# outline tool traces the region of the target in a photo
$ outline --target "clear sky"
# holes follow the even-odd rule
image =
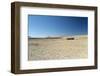
[[[44,15],[29,15],[28,18],[28,35],[31,37],[41,37],[56,36],[63,36],[78,35],[87,35],[88,33],[88,18],[86,17],[75,17],[71,16],[73,17],[69,16],[52,16],[46,15],[48,16]]]

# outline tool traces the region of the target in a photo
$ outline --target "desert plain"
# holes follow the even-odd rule
[[[28,60],[52,60],[57,59],[55,60],[62,59],[83,59],[88,57],[88,39],[87,35],[79,35],[77,36],[72,36],[60,37],[56,37],[40,38],[28,38]]]

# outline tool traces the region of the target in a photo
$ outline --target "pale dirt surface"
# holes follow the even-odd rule
[[[46,60],[61,59],[80,59],[87,58],[88,56],[88,40],[87,36],[78,36],[73,38],[76,38],[73,40],[67,40],[66,38],[58,39],[29,39],[28,42],[28,60]]]

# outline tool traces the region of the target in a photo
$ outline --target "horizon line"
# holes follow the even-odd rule
[[[73,35],[61,36],[38,36],[36,37],[28,36],[28,38],[49,38],[60,37],[64,37],[75,36],[82,36],[87,35],[89,34],[85,34],[81,35]]]

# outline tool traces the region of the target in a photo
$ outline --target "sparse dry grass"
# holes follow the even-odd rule
[[[77,39],[73,40],[67,40],[66,38],[58,39],[29,39],[29,44],[28,42],[29,47],[28,52],[29,50],[28,55],[28,59],[31,60],[46,60],[61,59],[76,59],[87,58],[88,54],[88,41],[87,36],[80,36],[78,37],[74,37]]]

